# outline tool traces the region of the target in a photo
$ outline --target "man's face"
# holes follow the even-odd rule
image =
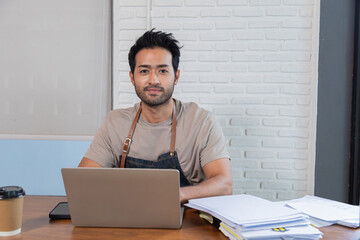
[[[178,69],[175,75],[172,63],[172,56],[170,52],[163,48],[155,48],[151,49],[142,49],[136,54],[135,58],[136,66],[135,64],[134,74],[129,73],[132,82],[135,87],[136,93],[141,100],[141,101],[150,106],[157,106],[162,104],[168,102],[172,95],[174,89],[174,85],[176,85],[180,74]]]

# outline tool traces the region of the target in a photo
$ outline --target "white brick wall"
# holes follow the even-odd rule
[[[138,100],[128,77],[127,55],[129,48],[140,35],[150,27],[173,33],[183,46],[180,65],[181,77],[173,97],[187,101],[193,101],[214,113],[222,126],[232,158],[234,193],[249,193],[272,200],[282,200],[312,194],[314,189],[315,141],[316,119],[317,71],[320,1],[310,0],[119,0],[114,0],[114,108],[131,106]]]

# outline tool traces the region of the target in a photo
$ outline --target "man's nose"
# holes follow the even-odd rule
[[[160,82],[159,81],[159,80],[157,75],[155,71],[152,71],[149,76],[149,83],[154,85]]]

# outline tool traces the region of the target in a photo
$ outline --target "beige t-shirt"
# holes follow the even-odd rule
[[[221,127],[214,117],[211,113],[199,107],[194,103],[185,103],[175,100],[176,104],[177,120],[175,150],[178,156],[180,165],[186,177],[192,185],[199,183],[206,179],[202,167],[206,164],[214,160],[222,158],[230,158],[229,153],[227,152],[225,140]],[[124,141],[127,136],[132,123],[140,104],[138,103],[131,108],[114,110],[108,113],[104,122],[97,132],[85,156],[85,157],[94,161],[105,167],[115,167],[119,166]],[[163,122],[152,124],[145,121],[140,114],[140,117],[134,132],[128,156],[145,160],[156,161],[159,156],[170,151],[171,131],[171,117]]]

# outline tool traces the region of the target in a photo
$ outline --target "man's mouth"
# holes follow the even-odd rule
[[[159,92],[163,91],[163,88],[159,87],[145,87],[144,90],[145,91],[149,93],[151,95],[161,93]]]

